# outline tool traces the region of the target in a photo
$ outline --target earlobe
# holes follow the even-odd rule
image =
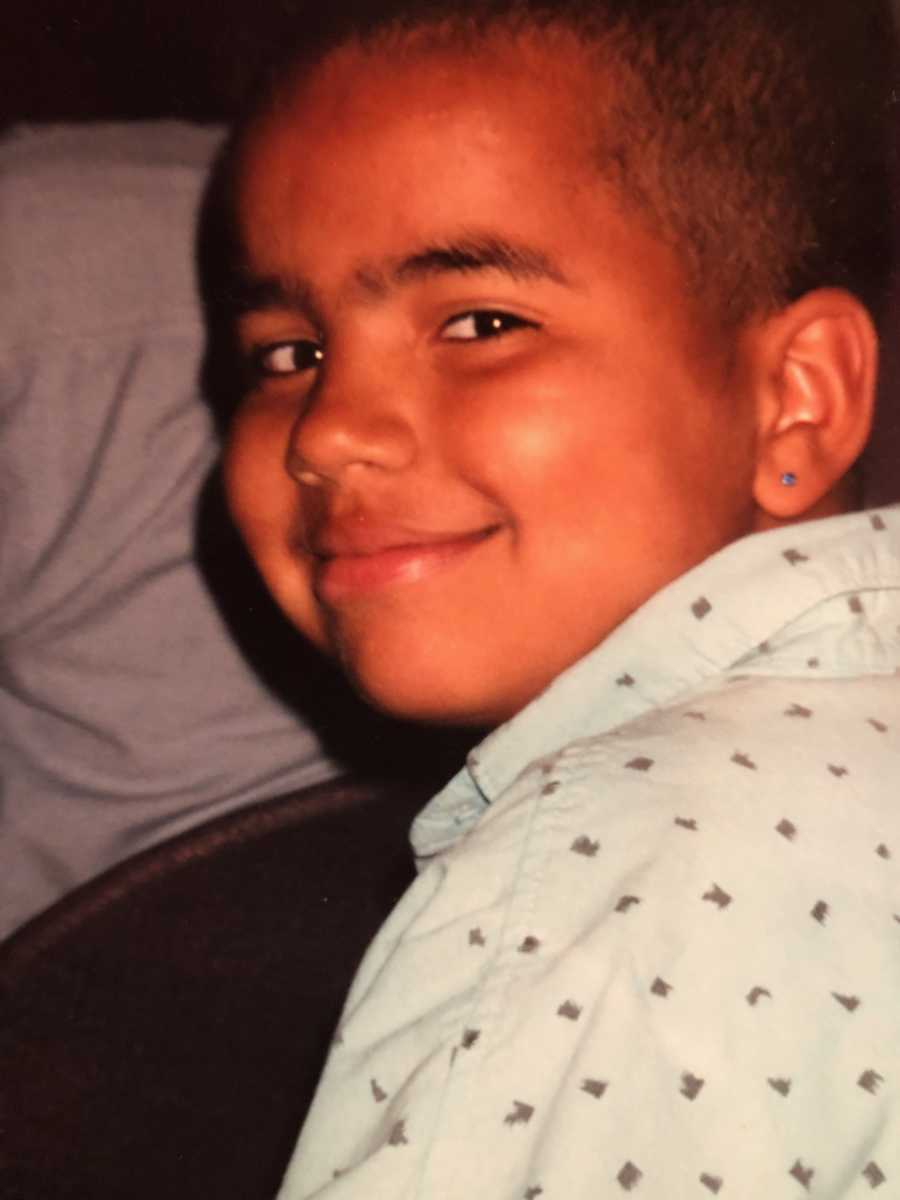
[[[758,511],[758,528],[838,511],[846,507],[844,478],[864,448],[871,428],[878,357],[877,335],[866,307],[849,292],[831,288],[812,291],[768,320],[756,331],[755,348],[759,356],[758,449],[754,494]]]

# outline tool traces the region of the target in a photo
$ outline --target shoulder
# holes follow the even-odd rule
[[[800,682],[775,679],[741,679],[596,738],[572,744],[516,786],[531,785],[530,843],[521,854],[509,913],[506,970],[515,971],[516,1033],[509,1060],[516,1091],[539,1111],[552,1083],[556,1142],[542,1182],[563,1177],[562,1163],[590,1146],[614,1168],[620,1147],[648,1178],[723,1178],[741,1194],[788,1195],[792,1163],[813,1166],[827,1188],[867,1146],[882,1168],[894,1166],[895,1133],[880,1140],[874,1132],[897,1092],[883,1084],[900,1070],[898,923],[900,919],[900,824],[892,791],[900,768],[900,721],[888,721],[896,678]],[[751,1146],[740,1139],[748,1127],[760,1132]],[[677,1185],[650,1194],[682,1194]],[[756,1188],[741,1192],[741,1176]]]
[[[563,748],[552,769],[565,787],[588,793],[599,785],[613,794],[643,796],[651,808],[679,801],[697,806],[697,815],[727,811],[733,820],[736,800],[762,813],[805,790],[821,796],[836,788],[887,798],[885,769],[900,766],[900,718],[897,708],[895,675],[858,675],[839,678],[793,678],[735,673],[683,698],[680,702],[651,712],[612,731]],[[822,807],[825,820],[839,820],[849,814]]]
[[[559,936],[627,936],[622,916],[645,931],[636,942],[642,955],[652,938],[720,942],[721,953],[733,956],[735,930],[752,943],[761,930],[777,930],[780,938],[802,945],[823,926],[821,916],[842,913],[830,926],[840,936],[878,944],[886,954],[896,938],[895,912],[900,914],[900,817],[895,800],[895,781],[900,775],[900,720],[896,716],[895,676],[810,681],[769,678],[737,678],[597,737],[574,742],[552,759],[529,768],[483,823],[488,848],[520,827],[522,861],[528,858],[542,879],[537,894]]]

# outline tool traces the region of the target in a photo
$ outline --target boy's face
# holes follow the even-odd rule
[[[432,720],[495,723],[512,715],[661,587],[754,525],[755,417],[739,344],[716,335],[686,293],[677,257],[628,212],[591,167],[589,131],[580,118],[577,59],[521,47],[476,55],[434,51],[392,60],[346,51],[323,66],[256,130],[243,154],[238,200],[252,304],[240,323],[241,341],[260,368],[234,428],[226,467],[233,510],[267,583],[292,621],[339,657],[365,694],[390,712]]]

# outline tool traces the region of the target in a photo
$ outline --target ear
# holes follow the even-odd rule
[[[757,381],[758,456],[754,488],[759,529],[787,521],[841,511],[840,484],[864,448],[871,429],[878,361],[878,338],[866,307],[850,293],[839,289],[825,288],[812,291],[758,326],[754,334]]]

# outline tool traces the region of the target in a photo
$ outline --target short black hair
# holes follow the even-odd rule
[[[384,0],[349,0],[298,16],[297,38],[272,71],[253,112],[266,111],[290,81],[348,43],[391,52],[420,37],[470,49],[504,34],[549,35],[555,30],[574,32],[588,59],[613,78],[613,100],[598,111],[597,166],[683,258],[691,287],[729,323],[777,309],[818,286],[839,286],[856,293],[878,320],[886,303],[892,260],[891,184],[896,65],[894,32],[886,0]]]

